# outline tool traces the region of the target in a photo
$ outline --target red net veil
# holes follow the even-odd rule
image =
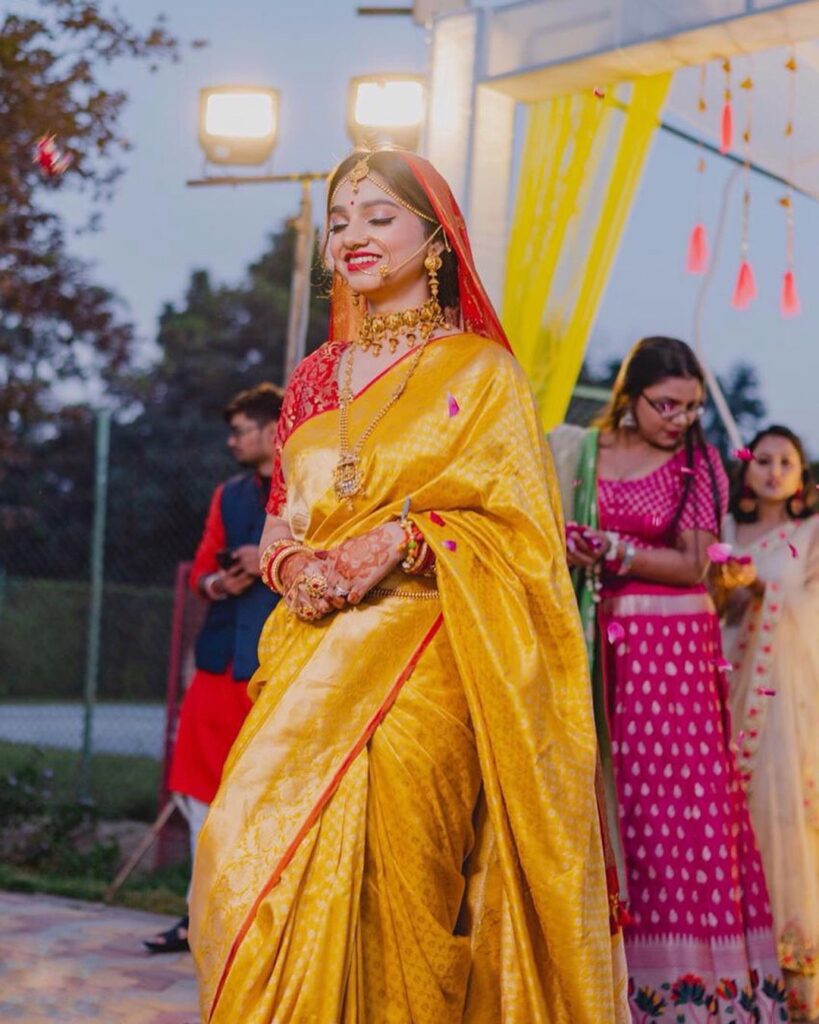
[[[427,196],[448,241],[458,258],[458,282],[461,325],[464,331],[477,334],[498,342],[511,351],[509,342],[477,273],[464,219],[456,201],[447,183],[430,162],[414,154],[400,150],[395,153],[407,163]],[[344,340],[354,337],[364,312],[363,299],[358,307],[354,302],[351,289],[339,274],[334,274],[331,296],[330,339]]]

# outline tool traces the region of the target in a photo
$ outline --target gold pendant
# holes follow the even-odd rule
[[[341,454],[334,470],[334,488],[339,499],[349,499],[359,493],[362,487],[363,479],[359,467],[357,456],[351,452]]]

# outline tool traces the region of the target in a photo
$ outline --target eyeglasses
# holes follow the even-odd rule
[[[241,438],[246,434],[254,430],[258,431],[262,428],[257,424],[251,424],[244,427],[230,427],[228,433],[229,436],[235,438]]]
[[[683,417],[691,421],[701,418],[705,411],[705,406],[702,402],[690,405],[682,405],[676,402],[664,400],[654,400],[644,392],[640,394],[645,400],[664,421],[671,421]]]

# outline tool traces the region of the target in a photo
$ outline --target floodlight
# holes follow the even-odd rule
[[[199,142],[208,160],[216,164],[258,165],[267,161],[276,145],[279,114],[279,95],[277,90],[269,88],[220,86],[200,89]]]
[[[377,145],[381,143],[393,143],[409,149],[417,148],[424,118],[425,104],[424,80],[420,76],[399,74],[379,74],[355,77],[350,83],[348,103],[348,132],[355,145]]]

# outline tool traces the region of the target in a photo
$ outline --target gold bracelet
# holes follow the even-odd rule
[[[276,593],[283,594],[283,585],[280,574],[283,563],[289,555],[301,552],[309,553],[312,549],[291,538],[282,538],[272,542],[264,551],[260,560],[260,569],[263,582]]]
[[[428,551],[428,545],[417,525],[410,519],[405,519],[399,522],[404,532],[404,544],[399,547],[399,552],[403,551],[405,556],[401,563],[402,570],[409,575],[415,575],[427,557]]]
[[[272,584],[269,578],[270,565],[277,553],[285,547],[289,547],[293,542],[292,538],[280,538],[271,542],[264,550],[260,558],[260,574],[263,582],[272,589]]]
[[[275,556],[271,563],[270,570],[270,577],[274,589],[280,594],[284,594],[284,584],[281,578],[281,571],[286,560],[292,555],[299,553],[312,554],[311,548],[297,542],[294,542],[287,547],[280,550]]]

